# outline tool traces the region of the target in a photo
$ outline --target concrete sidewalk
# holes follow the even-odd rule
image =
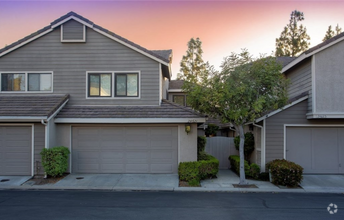
[[[208,192],[212,191],[225,192],[273,192],[314,193],[344,193],[344,175],[304,175],[304,179],[301,184],[302,188],[292,188],[280,187],[266,181],[248,180],[249,184],[254,184],[257,188],[235,188],[233,184],[239,184],[239,177],[230,170],[220,170],[217,178],[205,180],[201,181],[201,187],[179,187],[178,174],[71,174],[54,184],[38,185],[33,185],[32,181],[23,182],[20,186],[17,181],[15,185],[0,183],[0,189],[19,189],[28,190],[32,189],[57,190],[98,190],[121,191],[203,191]]]

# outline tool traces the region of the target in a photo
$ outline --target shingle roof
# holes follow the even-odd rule
[[[199,118],[204,116],[198,113],[187,107],[180,106],[166,100],[163,100],[161,106],[70,106],[67,104],[59,113],[55,118]]]
[[[284,67],[297,58],[298,57],[290,57],[286,56],[282,56],[280,57],[276,57],[277,61],[281,62],[282,66],[283,67]]]
[[[166,60],[170,60],[171,59],[172,51],[171,49],[167,50],[151,50],[151,52],[156,53],[154,54],[158,55]]]
[[[18,117],[42,117],[47,118],[53,114],[63,103],[69,99],[69,94],[63,95],[50,95],[52,94],[44,95],[20,95],[16,94],[14,95],[0,95],[0,116],[11,117],[11,116]]]
[[[182,89],[183,83],[184,85],[184,80],[171,80],[169,84],[169,89]]]
[[[95,24],[91,21],[72,11],[59,18],[52,22],[51,23],[50,25],[43,28],[7,46],[1,49],[0,50],[0,54],[5,51],[10,49],[34,37],[45,32],[46,31],[50,29],[55,25],[64,20],[72,16],[73,16],[79,19],[88,24],[92,25],[93,27],[98,29],[118,39],[123,42],[128,44],[138,49],[159,59],[167,63],[171,62],[167,56],[166,57],[167,51],[170,51],[170,55],[172,51],[173,50],[164,50],[164,52],[160,51],[160,52],[149,50],[139,45],[108,30],[100,26]]]

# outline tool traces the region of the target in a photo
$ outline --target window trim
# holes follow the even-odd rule
[[[64,34],[63,29],[63,24],[61,24],[60,33],[61,31],[61,36],[60,36],[62,44],[63,43],[74,43],[72,42],[76,43],[81,42],[81,43],[86,42],[86,27],[87,26],[83,25],[83,39],[70,39],[66,40],[63,38]],[[69,20],[73,20],[75,19],[71,19]]]
[[[105,71],[101,70],[103,71],[86,71],[86,93],[85,95],[86,99],[118,99],[118,100],[122,99],[126,100],[141,99],[141,71],[137,70],[129,71]],[[111,73],[111,78],[112,76],[111,83],[111,96],[102,97],[100,96],[89,96],[89,74],[93,74],[94,73]],[[115,75],[117,74],[121,74],[121,73],[125,74],[134,73],[138,75],[138,81],[137,85],[138,87],[138,96],[115,96],[115,92],[116,86]]]
[[[53,93],[53,85],[54,79],[53,81],[54,75],[53,71],[0,71],[0,93]],[[25,76],[25,90],[23,91],[2,91],[2,74],[24,74]],[[28,75],[31,74],[51,74],[51,90],[49,91],[29,91],[29,84]]]
[[[92,73],[88,73],[87,84],[89,84],[91,75],[99,75],[99,76],[103,74],[110,74],[111,79],[110,80],[110,95],[108,96],[100,96],[101,92],[99,91],[99,95],[98,96],[92,95],[90,93],[90,88],[91,87],[87,86],[87,96],[93,98],[109,98],[113,96],[113,90],[112,92],[113,88],[113,78],[112,80],[113,74],[110,72],[90,72]],[[99,81],[101,85],[101,78],[99,78],[100,81]],[[101,87],[99,87],[99,89],[100,91]]]

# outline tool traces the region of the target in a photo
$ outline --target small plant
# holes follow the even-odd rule
[[[202,152],[204,152],[207,140],[206,137],[202,136],[198,136],[197,141],[197,152],[198,154]]]
[[[277,159],[272,161],[267,164],[267,167],[272,176],[272,183],[278,185],[294,187],[301,183],[301,182],[303,178],[303,168],[299,165],[293,162],[285,160],[286,159]]]
[[[218,126],[214,124],[209,124],[207,128],[205,130],[205,134],[207,137],[212,136],[216,136],[217,131],[219,130],[219,126]]]
[[[253,163],[251,163],[251,166],[245,159],[244,164],[245,175],[254,179],[258,179],[259,177],[260,172],[260,168],[257,164]],[[236,155],[232,155],[228,158],[229,160],[231,165],[231,169],[239,175],[240,173],[240,157]]]
[[[59,146],[61,147],[56,147],[48,149],[44,148],[41,152],[42,160],[42,166],[44,167],[45,173],[49,176],[54,177],[61,176],[67,171],[68,167],[68,157],[70,153],[69,149],[67,147]]]
[[[247,132],[248,133],[245,133],[244,150],[244,154],[245,160],[249,161],[250,156],[251,154],[254,150],[254,136],[251,132]],[[240,139],[239,135],[234,138],[235,149],[239,151]]]

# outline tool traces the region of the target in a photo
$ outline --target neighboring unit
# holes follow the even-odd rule
[[[304,168],[304,173],[329,174],[344,174],[344,95],[344,65],[343,61],[344,53],[344,34],[340,34],[308,50],[296,58],[282,58],[289,59],[289,63],[284,60],[284,65],[282,72],[290,81],[290,85],[288,89],[288,94],[290,98],[289,104],[260,118],[255,121],[255,132],[260,138],[260,142],[258,143],[255,161],[260,165],[262,171],[266,171],[265,164],[275,159],[283,158],[297,163]]]
[[[0,175],[32,175],[44,173],[40,163],[41,158],[40,153],[42,149],[57,146],[67,146],[71,151],[69,172],[76,173],[176,173],[180,162],[197,160],[197,123],[205,123],[205,118],[191,109],[177,105],[167,100],[167,92],[171,74],[172,50],[148,50],[95,24],[74,12],[70,12],[53,22],[48,26],[0,50]],[[185,125],[191,125],[191,132],[185,133]]]

